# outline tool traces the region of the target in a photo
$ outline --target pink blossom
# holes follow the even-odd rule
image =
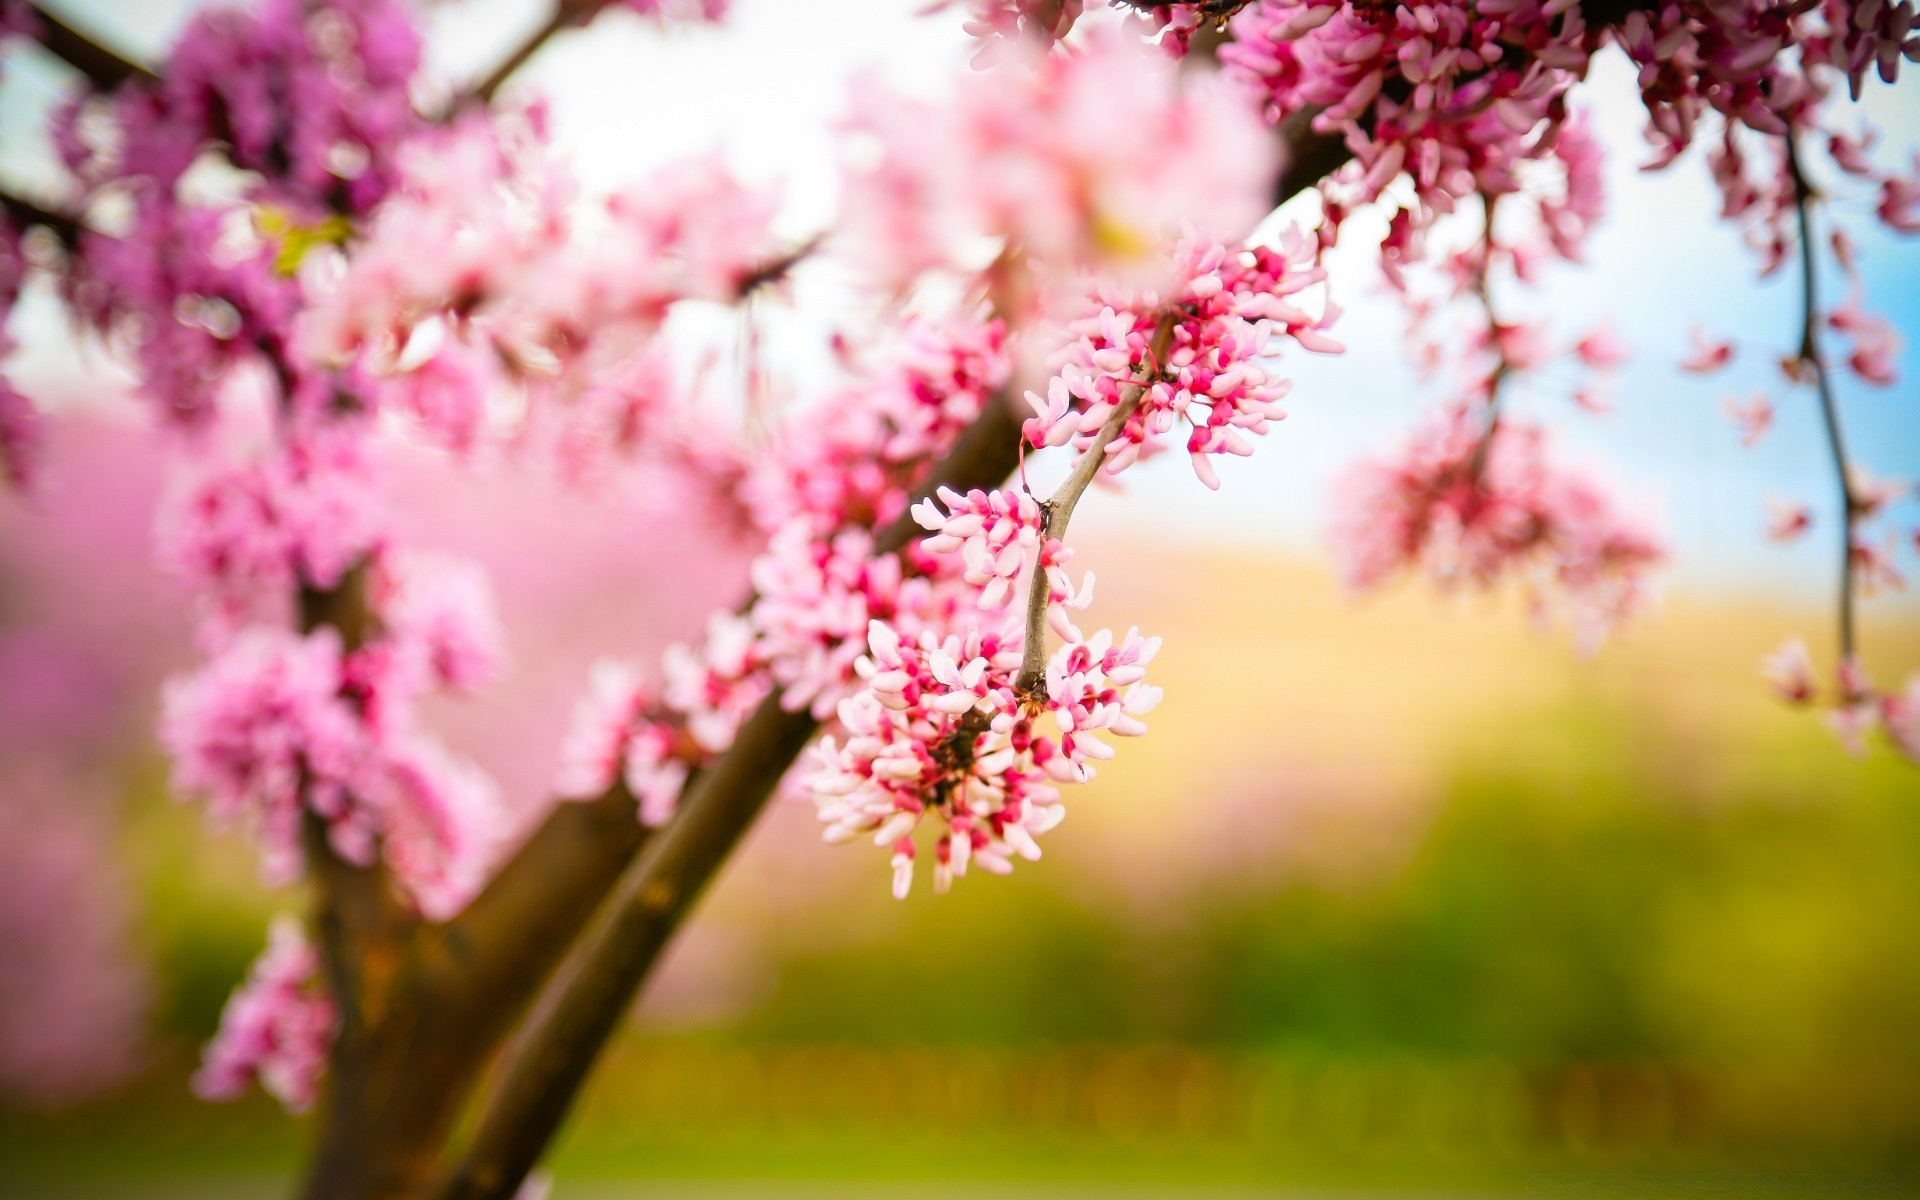
[[[1695,373],[1711,373],[1727,365],[1733,358],[1734,348],[1731,342],[1709,338],[1697,326],[1692,332],[1693,352],[1678,363],[1681,369]]]
[[[687,735],[704,753],[717,754],[730,746],[741,724],[766,696],[767,688],[761,676],[769,648],[760,641],[756,623],[731,612],[716,612],[709,617],[705,638],[696,645],[674,644],[662,656],[662,702],[685,726]],[[756,608],[757,619],[774,610]]]
[[[334,1005],[319,980],[319,957],[297,922],[287,916],[274,920],[267,945],[225,1007],[218,1032],[205,1048],[202,1065],[192,1081],[195,1094],[207,1100],[231,1100],[241,1095],[249,1084],[256,1081],[292,1111],[305,1110],[315,1098],[337,1022]]]
[[[587,692],[576,705],[561,752],[562,764],[554,785],[556,793],[564,799],[589,799],[604,793],[620,776],[626,745],[634,725],[650,700],[644,677],[637,666],[611,659],[599,659],[592,665]]]
[[[1749,449],[1757,445],[1772,428],[1775,416],[1775,408],[1771,399],[1764,394],[1757,394],[1744,404],[1731,395],[1723,398],[1722,409],[1739,430],[1742,445]]]
[[[907,578],[900,557],[874,555],[871,535],[863,530],[848,530],[826,539],[817,538],[796,524],[777,533],[768,551],[752,564],[751,577],[758,596],[750,617],[759,633],[759,651],[781,691],[782,703],[792,710],[809,709],[822,718],[832,713],[844,690],[855,678],[855,665],[862,652],[860,634],[874,620],[897,621],[929,604],[930,585],[924,580]]]
[[[1892,692],[1881,695],[1879,704],[1881,724],[1889,738],[1900,752],[1915,763],[1920,763],[1920,674],[1909,676],[1903,692]]]
[[[1920,232],[1920,155],[1916,155],[1910,173],[1905,176],[1890,175],[1883,180],[1877,214],[1888,227],[1899,233],[1908,234]]]
[[[771,445],[751,463],[741,490],[757,525],[769,534],[801,517],[825,529],[854,524],[884,525],[898,518],[908,504],[910,489],[927,467],[990,402],[1013,372],[1005,323],[964,313],[945,320],[914,317],[849,386],[795,409],[774,435]]]
[[[1152,252],[1186,226],[1212,237],[1241,237],[1264,214],[1276,164],[1274,142],[1242,99],[1216,79],[1179,75],[1162,54],[1118,28],[1100,27],[1068,53],[1048,55],[1031,45],[1008,46],[1007,62],[962,79],[951,103],[938,107],[866,89],[854,99],[843,228],[855,235],[844,247],[883,287],[902,290],[928,269],[977,272],[990,266],[997,245],[1052,281],[1070,280],[1082,268],[1129,272],[1153,266]]]
[[[976,629],[939,638],[931,630],[905,642],[879,620],[869,626],[869,652],[856,666],[867,687],[841,702],[838,713],[847,740],[826,739],[816,748],[809,783],[829,842],[843,842],[865,835],[892,852],[893,894],[907,895],[918,853],[912,835],[924,819],[934,827],[934,888],[943,892],[972,866],[1006,874],[1015,858],[1039,859],[1038,838],[1064,816],[1057,785],[1092,778],[1095,763],[1113,756],[1100,734],[1136,736],[1146,728],[1139,718],[1156,706],[1161,693],[1140,680],[1159,643],[1132,632],[1117,645],[1105,630],[1087,641],[1065,644],[1048,662],[1043,695],[1023,696],[1015,683],[1022,656],[1015,640]],[[1042,710],[1051,714],[1061,734],[1057,740],[1040,732],[1034,719]]]
[[[1774,541],[1790,541],[1804,534],[1811,525],[1812,519],[1809,507],[1805,503],[1783,501],[1769,497],[1768,506],[1767,536]]]
[[[327,628],[305,637],[257,626],[240,633],[229,646],[196,671],[168,682],[163,701],[160,735],[172,758],[175,789],[205,796],[216,819],[247,824],[260,842],[268,873],[282,880],[295,874],[300,863],[300,814],[309,808],[327,822],[336,848],[353,862],[368,862],[375,820],[352,791],[369,751],[355,711],[342,697],[343,667],[339,635]]]
[[[1159,447],[1157,440],[1183,421],[1190,427],[1186,448],[1197,476],[1209,487],[1219,486],[1210,456],[1252,454],[1248,435],[1260,435],[1286,414],[1279,404],[1290,384],[1272,377],[1265,363],[1278,353],[1283,337],[1314,353],[1338,353],[1342,348],[1323,332],[1338,314],[1330,303],[1315,317],[1291,299],[1324,278],[1308,241],[1290,230],[1278,250],[1264,245],[1236,251],[1202,238],[1185,238],[1176,253],[1175,283],[1164,293],[1103,290],[1095,296],[1100,312],[1073,322],[1068,331],[1076,336],[1045,399],[1027,394],[1037,416],[1025,425],[1025,437],[1036,446],[1070,443],[1083,451],[1132,391],[1145,389],[1136,407],[1107,447],[1106,472],[1117,473]],[[1163,362],[1152,352],[1155,335],[1164,320],[1172,336]]]
[[[1544,582],[1554,583],[1572,612],[1580,642],[1589,647],[1643,603],[1649,571],[1665,557],[1656,538],[1627,519],[1599,485],[1550,461],[1544,431],[1503,419],[1490,424],[1482,407],[1455,402],[1431,416],[1397,459],[1368,461],[1352,468],[1336,487],[1333,533],[1349,587],[1369,591],[1407,570],[1423,572],[1444,588],[1465,585],[1485,589],[1510,575],[1522,576],[1535,607],[1545,607]]]
[[[1807,704],[1813,699],[1815,692],[1812,668],[1804,642],[1796,638],[1786,642],[1763,663],[1763,673],[1779,696],[1791,704]]]
[[[990,493],[976,489],[964,496],[944,486],[938,491],[939,505],[931,497],[916,505],[912,513],[920,525],[934,533],[921,543],[930,554],[959,552],[965,565],[964,581],[981,588],[980,607],[990,610],[1004,607],[1015,594],[1018,583],[1028,573],[1030,564],[1039,556],[1043,519],[1039,505],[1025,492],[997,491]]]
[[[232,618],[263,603],[285,605],[296,587],[332,588],[371,551],[381,534],[381,520],[371,464],[357,436],[340,429],[275,448],[255,458],[201,463],[171,490],[158,522],[158,551],[161,562],[212,601],[216,616]]]
[[[1610,322],[1602,322],[1575,344],[1574,353],[1586,365],[1597,370],[1611,370],[1620,366],[1628,359],[1628,350],[1615,332]]]
[[[1828,326],[1851,340],[1852,344],[1847,360],[1848,368],[1863,381],[1887,387],[1898,380],[1896,363],[1901,346],[1900,338],[1883,316],[1864,311],[1856,301],[1831,310],[1827,317]]]
[[[480,891],[504,846],[509,823],[505,804],[493,779],[475,764],[455,756],[432,740],[415,735],[387,752],[361,786],[369,804],[381,814],[381,855],[427,919],[445,920],[459,912]]]
[[[489,580],[479,564],[442,554],[408,551],[381,555],[372,597],[386,634],[402,654],[417,662],[424,676],[436,686],[457,690],[472,690],[493,679],[501,669],[504,639]]]
[[[1415,200],[1397,216],[1398,247],[1412,253],[1423,229],[1472,194],[1503,195],[1521,191],[1519,163],[1555,154],[1556,142],[1572,130],[1564,155],[1564,198],[1543,204],[1539,210],[1552,245],[1572,256],[1600,201],[1596,146],[1567,120],[1566,93],[1585,71],[1589,49],[1580,6],[1524,0],[1472,4],[1459,0],[1383,10],[1331,0],[1260,0],[1243,8],[1233,21],[1234,39],[1219,52],[1225,68],[1257,97],[1271,120],[1313,111],[1316,130],[1343,135],[1356,160],[1329,189],[1343,209],[1374,201],[1403,173],[1411,178]]]
[[[1881,542],[1877,543],[1857,532],[1851,541],[1849,557],[1852,569],[1863,596],[1870,597],[1889,592],[1904,591],[1906,583],[1905,577],[1895,564],[1896,539],[1890,534]]]

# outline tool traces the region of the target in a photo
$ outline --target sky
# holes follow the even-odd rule
[[[1599,61],[1583,93],[1610,154],[1608,211],[1582,264],[1563,266],[1511,305],[1544,313],[1568,343],[1606,317],[1634,353],[1614,386],[1615,411],[1598,417],[1579,410],[1547,379],[1524,395],[1527,409],[1553,428],[1567,455],[1609,479],[1665,532],[1674,550],[1676,584],[1695,592],[1734,594],[1760,589],[1813,600],[1833,587],[1831,526],[1838,504],[1811,392],[1785,390],[1773,362],[1795,342],[1800,292],[1792,274],[1761,283],[1737,229],[1716,219],[1718,201],[1697,154],[1658,174],[1637,169],[1646,156],[1631,68],[1615,55]],[[726,29],[666,29],[619,12],[601,16],[590,33],[557,37],[513,82],[549,96],[556,138],[591,188],[611,188],[642,177],[652,164],[722,146],[735,168],[753,180],[785,181],[789,220],[802,227],[832,212],[833,129],[850,76],[872,70],[898,89],[935,93],[966,67],[967,46],[955,11],[920,17],[927,0],[738,0]],[[1402,349],[1404,318],[1352,237],[1333,270],[1345,356],[1286,360],[1295,382],[1290,415],[1248,459],[1224,462],[1219,494],[1198,486],[1181,455],[1170,455],[1129,476],[1131,494],[1083,506],[1075,524],[1098,536],[1139,535],[1292,552],[1320,548],[1329,481],[1359,455],[1390,448],[1444,391],[1417,379]],[[1842,417],[1856,458],[1877,475],[1920,476],[1920,350],[1909,335],[1901,356],[1902,382],[1888,389],[1841,382]],[[447,85],[479,75],[547,11],[531,0],[451,0],[434,8],[428,68]],[[57,66],[15,53],[0,89],[0,179],[32,192],[52,177],[50,155],[35,128],[65,80]],[[1906,331],[1920,330],[1920,243],[1883,234],[1871,218],[1872,200],[1839,188],[1833,210],[1861,243],[1868,301]],[[181,0],[98,0],[57,6],[128,53],[155,59],[192,5]],[[1860,108],[1882,132],[1880,151],[1898,162],[1920,146],[1920,111],[1911,79],[1899,90],[1874,84]],[[1720,400],[1767,390],[1780,406],[1777,429],[1757,449],[1744,450]],[[1676,370],[1694,326],[1737,340],[1741,354],[1730,371],[1703,379]],[[1808,501],[1824,528],[1786,548],[1762,536],[1768,496]],[[28,337],[17,377],[71,370],[72,348],[53,333]],[[51,306],[42,303],[19,319],[32,331],[58,330]],[[1310,197],[1297,215],[1312,220]]]

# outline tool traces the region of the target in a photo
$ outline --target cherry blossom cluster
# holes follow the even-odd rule
[[[1446,1],[1389,6],[1356,5],[1342,0],[1261,0],[1243,9],[1232,21],[1234,39],[1219,52],[1230,73],[1251,88],[1272,120],[1311,111],[1315,129],[1344,137],[1356,160],[1330,192],[1334,212],[1379,198],[1389,183],[1404,174],[1412,181],[1416,202],[1396,219],[1396,238],[1412,244],[1420,230],[1476,193],[1500,195],[1522,190],[1524,163],[1550,157],[1569,114],[1566,94],[1583,75],[1597,37],[1587,29],[1580,6],[1567,0]]]
[[[54,124],[55,141],[90,204],[110,197],[125,211],[120,221],[82,233],[65,287],[74,308],[138,358],[143,388],[164,410],[184,420],[203,420],[213,409],[222,379],[236,365],[272,363],[303,410],[326,408],[340,395],[338,385],[303,369],[286,351],[301,294],[291,270],[311,247],[345,237],[348,219],[372,209],[395,182],[397,149],[421,124],[407,92],[420,55],[412,11],[396,0],[360,0],[316,9],[300,0],[272,0],[253,8],[210,7],[188,23],[156,82],[127,81],[111,94],[77,99]],[[191,168],[214,149],[242,173],[218,184]]]
[[[1161,54],[1123,29],[1101,26],[1076,45],[1049,56],[1022,42],[995,69],[963,79],[949,102],[941,106],[871,92],[855,97],[844,226],[860,235],[847,249],[883,284],[903,288],[925,270],[996,271],[1000,304],[1010,317],[1028,300],[1008,284],[1004,272],[1016,258],[1046,279],[1071,279],[1083,269],[1130,273],[1152,266],[1165,240],[1185,225],[1223,239],[1243,236],[1265,212],[1276,162],[1275,144],[1244,100],[1215,77],[1181,77]]]
[[[838,706],[845,739],[825,738],[814,751],[814,772],[807,778],[830,843],[871,835],[874,843],[891,851],[894,896],[907,896],[918,852],[914,838],[924,819],[934,831],[934,887],[943,892],[972,865],[1004,875],[1016,858],[1039,859],[1038,838],[1064,817],[1058,784],[1084,782],[1094,776],[1094,763],[1114,755],[1101,735],[1136,736],[1146,730],[1140,719],[1160,701],[1160,690],[1141,681],[1160,643],[1131,631],[1118,645],[1107,631],[1064,645],[1052,656],[1039,686],[1023,685],[1019,639],[977,629],[941,638],[927,630],[915,641],[904,641],[883,621],[870,625],[868,652],[856,665],[867,687]],[[1050,736],[1037,719],[1049,715],[1059,734]]]
[[[1902,691],[1877,689],[1857,659],[1845,658],[1838,663],[1832,688],[1823,690],[1819,685],[1804,641],[1794,638],[1785,643],[1763,663],[1763,673],[1781,699],[1793,705],[1821,707],[1843,742],[1856,754],[1864,753],[1866,734],[1877,729],[1898,752],[1915,763],[1920,763],[1920,672],[1909,676]]]
[[[459,340],[493,347],[499,362],[525,374],[549,375],[584,358],[597,342],[623,353],[655,330],[673,304],[686,298],[732,303],[785,249],[770,228],[779,197],[771,191],[744,187],[714,160],[689,161],[657,172],[642,186],[588,203],[545,144],[544,121],[538,109],[515,116],[471,117],[415,140],[400,157],[399,195],[381,208],[337,279],[315,278],[314,303],[303,324],[302,348],[319,361],[337,363],[364,356],[376,370],[392,369],[421,325],[448,322]]]
[[[1115,438],[1106,444],[1107,470],[1115,473],[1158,448],[1156,441],[1184,421],[1190,429],[1186,447],[1197,476],[1211,489],[1220,485],[1210,456],[1253,452],[1246,435],[1259,435],[1285,414],[1280,405],[1290,384],[1271,375],[1268,364],[1287,340],[1313,353],[1339,353],[1342,347],[1324,333],[1339,311],[1327,302],[1317,316],[1298,306],[1298,294],[1324,281],[1312,242],[1290,229],[1278,245],[1235,249],[1198,235],[1183,239],[1175,252],[1170,284],[1163,290],[1130,291],[1109,285],[1096,291],[1099,312],[1068,324],[1072,340],[1045,397],[1027,393],[1036,415],[1025,424],[1025,436],[1035,447],[1070,444],[1084,452],[1123,403],[1134,405]],[[1156,333],[1167,339],[1164,354],[1155,352]]]
[[[412,711],[419,696],[433,689],[469,689],[490,679],[498,660],[498,627],[484,579],[471,565],[397,555],[381,562],[375,592],[380,633],[350,650],[335,627],[324,625],[303,636],[265,623],[246,626],[226,639],[204,666],[169,683],[163,706],[162,737],[173,759],[175,786],[183,793],[204,796],[215,819],[248,828],[260,845],[268,875],[281,881],[299,874],[304,822],[316,819],[337,854],[362,865],[382,855],[423,911],[437,918],[458,910],[479,886],[497,851],[504,823],[501,802],[491,779],[416,728]]]
[[[1658,539],[1625,516],[1602,487],[1552,461],[1544,429],[1493,415],[1485,405],[1458,401],[1431,415],[1396,458],[1365,461],[1351,468],[1338,485],[1334,509],[1334,541],[1349,587],[1371,591],[1407,571],[1422,573],[1443,588],[1490,588],[1509,578],[1519,578],[1536,613],[1551,611],[1555,592],[1571,617],[1580,643],[1590,648],[1645,600],[1648,571],[1665,557]]]
[[[328,428],[311,437],[249,453],[236,451],[218,456],[186,455],[162,508],[156,530],[160,562],[190,584],[208,606],[206,617],[218,629],[231,627],[250,617],[289,617],[301,586],[331,590],[374,549],[384,532],[373,466],[359,431]]]
[[[755,596],[743,613],[714,613],[701,642],[668,647],[654,679],[636,665],[607,661],[596,668],[590,692],[576,708],[555,790],[565,798],[595,797],[620,780],[639,802],[642,822],[659,825],[671,816],[688,774],[730,746],[742,720],[777,687],[786,706],[828,717],[851,686],[870,620],[883,619],[914,628],[945,619],[970,601],[953,565],[911,548],[905,555],[877,554],[872,529],[900,519],[931,462],[988,403],[996,403],[1011,368],[1002,324],[969,316],[940,322],[924,318],[910,322],[887,353],[844,388],[797,409],[771,434],[738,490],[752,523],[770,539],[748,570]]]
[[[283,916],[272,923],[268,944],[224,1009],[217,1034],[204,1050],[203,1062],[192,1083],[196,1094],[209,1101],[238,1098],[254,1081],[294,1112],[308,1108],[316,1097],[337,1020],[335,1006],[320,981],[319,956],[296,920]]]
[[[835,392],[784,421],[749,468],[740,491],[756,525],[769,534],[799,518],[826,532],[847,527],[885,527],[905,510],[911,483],[993,401],[1012,375],[1012,357],[1004,321],[963,315],[939,321],[923,317],[909,317],[876,369],[865,371],[849,388]]]

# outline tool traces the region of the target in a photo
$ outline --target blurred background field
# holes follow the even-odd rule
[[[1789,631],[1823,632],[1824,613],[1779,602],[1673,597],[1590,662],[1507,608],[1410,592],[1356,607],[1316,563],[1107,535],[1080,552],[1101,579],[1097,608],[1163,634],[1164,707],[1048,840],[1045,862],[894,903],[880,856],[823,846],[804,802],[779,802],[720,881],[597,1078],[556,1164],[556,1196],[886,1195],[1041,1194],[1108,1195],[1523,1194],[1907,1195],[1920,1171],[1920,780],[1882,750],[1850,759],[1820,720],[1772,701],[1756,664]],[[63,436],[79,477],[118,481],[76,506],[0,517],[0,750],[10,792],[0,844],[1,1195],[254,1197],[277,1194],[305,1131],[267,1102],[199,1105],[185,1088],[198,1045],[260,942],[266,916],[298,899],[259,887],[247,847],[170,799],[149,731],[158,676],[187,653],[153,598],[166,595],[138,547],[152,471],[135,432],[81,422]],[[502,577],[519,668],[485,702],[443,714],[447,727],[529,799],[552,766],[558,722],[592,652],[689,636],[734,569],[712,542],[670,580],[637,576],[614,505],[601,527],[521,499],[506,479],[466,493],[437,480],[425,520],[549,549],[541,569]],[[1920,619],[1899,601],[1870,606],[1869,644],[1887,671],[1920,664]],[[95,570],[61,573],[79,544]]]

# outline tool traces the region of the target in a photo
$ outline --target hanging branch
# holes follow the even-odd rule
[[[79,71],[96,88],[102,91],[112,90],[131,79],[153,81],[156,77],[152,70],[120,55],[64,22],[41,3],[30,3],[26,6],[32,16],[30,36],[47,50]]]
[[[1853,551],[1857,526],[1864,508],[1855,490],[1829,371],[1818,344],[1819,313],[1812,210],[1815,195],[1803,171],[1794,137],[1790,134],[1783,140],[1787,166],[1792,178],[1800,244],[1804,304],[1797,364],[1810,373],[1817,391],[1825,435],[1841,503],[1840,569],[1837,619],[1840,656],[1843,662],[1853,661],[1856,651]]]

